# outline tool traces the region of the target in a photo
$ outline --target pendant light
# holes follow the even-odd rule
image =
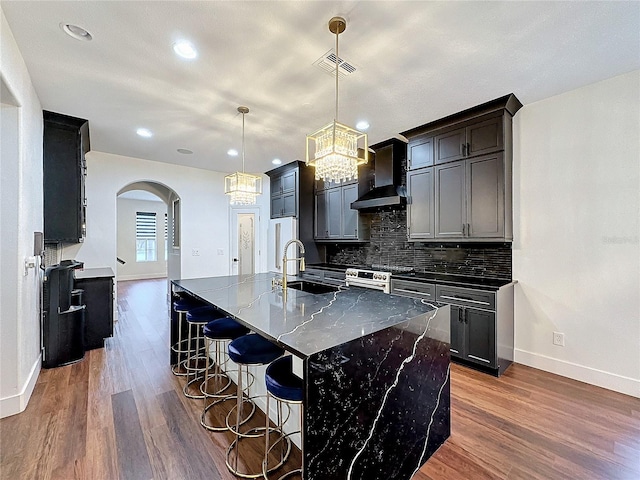
[[[340,63],[338,39],[340,33],[344,32],[346,28],[346,20],[341,17],[334,17],[328,22],[329,30],[336,36],[335,61],[336,65],[335,72],[335,116],[333,121],[312,134],[306,136],[306,164],[315,167],[315,178],[327,182],[340,182],[352,179],[357,179],[357,167],[368,162],[368,153],[367,134],[338,122],[338,68]]]
[[[262,178],[256,175],[245,173],[245,114],[249,113],[249,107],[241,106],[237,109],[242,115],[242,172],[238,172],[225,176],[225,194],[230,195],[230,205],[250,205],[256,203],[257,196],[262,193]]]

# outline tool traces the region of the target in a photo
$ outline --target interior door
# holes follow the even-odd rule
[[[254,274],[259,270],[260,260],[260,254],[259,223],[260,219],[258,207],[245,207],[243,208],[231,208],[230,223],[230,255],[231,259],[230,274],[235,275],[250,275]]]

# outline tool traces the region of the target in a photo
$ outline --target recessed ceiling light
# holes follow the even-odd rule
[[[278,165],[282,164],[282,161],[280,159],[276,158],[272,160],[272,164],[277,165]]]
[[[193,154],[193,151],[189,150],[190,149],[178,148],[177,151],[178,153],[185,154]]]
[[[356,129],[361,130],[359,131],[367,130],[370,126],[370,124],[366,121],[362,120],[364,121],[359,121],[356,125]]]
[[[238,155],[238,151],[235,149],[229,149],[227,152],[228,155],[231,156],[236,156]]]
[[[149,129],[145,128],[138,128],[136,132],[139,136],[146,138],[149,138],[153,136],[153,134]]]
[[[193,45],[189,42],[184,40],[180,40],[173,44],[173,49],[176,54],[183,58],[188,59],[195,59],[198,55],[197,51]]]
[[[76,39],[84,41],[92,41],[92,35],[86,30],[76,25],[65,23],[60,23],[59,25],[62,30],[68,35]]]

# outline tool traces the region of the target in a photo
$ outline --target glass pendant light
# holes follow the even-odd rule
[[[251,205],[256,203],[257,196],[262,193],[262,178],[256,175],[245,173],[245,116],[249,111],[249,107],[241,106],[237,109],[242,115],[242,172],[238,172],[225,176],[225,194],[230,195],[230,205]]]
[[[333,121],[312,134],[306,136],[306,164],[315,167],[315,179],[321,179],[327,182],[340,182],[352,179],[357,179],[357,167],[368,162],[368,151],[367,134],[338,122],[338,68],[340,63],[338,39],[340,33],[344,32],[346,28],[346,20],[341,17],[334,17],[328,22],[329,30],[336,35],[336,40],[335,98],[335,116]],[[362,151],[362,157],[358,153]]]

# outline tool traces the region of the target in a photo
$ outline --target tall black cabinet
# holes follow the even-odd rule
[[[85,154],[90,150],[89,129],[87,120],[51,112],[44,110],[43,173],[44,195],[44,233],[45,241],[75,243],[82,242],[86,232],[86,216],[85,179],[86,171]]]

